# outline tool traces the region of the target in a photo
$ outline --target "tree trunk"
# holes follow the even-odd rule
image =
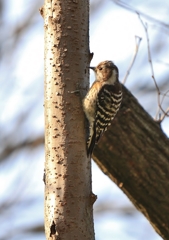
[[[89,82],[88,78],[89,52],[88,21],[89,17],[89,1],[75,0],[70,1],[62,0],[46,0],[44,6],[41,10],[45,23],[45,150],[46,154],[45,169],[45,231],[47,239],[77,240],[81,239],[88,240],[94,239],[91,187],[91,163],[86,154],[86,141],[84,114],[82,108],[82,99],[86,93]]]
[[[121,108],[118,114],[114,120],[111,126],[101,139],[98,145],[95,149],[92,157],[102,170],[106,174],[120,187],[133,203],[139,211],[140,210],[150,222],[156,231],[161,235],[163,239],[169,240],[169,140],[162,131],[158,123],[155,122],[139,104],[129,91],[124,86],[123,91],[123,100]]]

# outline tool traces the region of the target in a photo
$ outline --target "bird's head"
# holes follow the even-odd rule
[[[90,69],[91,69],[95,72],[96,78],[97,81],[106,82],[110,83],[108,84],[114,84],[117,80],[118,82],[118,75],[119,75],[117,66],[111,61],[104,61],[100,63],[95,67],[90,67]]]

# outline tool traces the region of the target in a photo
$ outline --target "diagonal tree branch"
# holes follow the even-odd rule
[[[124,96],[122,106],[117,116],[112,125],[104,135],[93,153],[93,158],[100,168],[106,174],[118,185],[134,204],[138,210],[142,212],[150,222],[156,231],[165,239],[169,239],[169,223],[168,219],[169,211],[169,206],[168,202],[169,196],[169,183],[168,179],[169,173],[169,140],[162,131],[159,124],[152,119],[128,90],[124,86],[123,88]]]

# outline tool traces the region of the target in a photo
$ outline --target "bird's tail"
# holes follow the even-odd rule
[[[92,154],[94,149],[95,145],[98,141],[96,134],[96,132],[95,123],[90,129],[89,137],[87,143],[87,156],[90,157],[91,157]]]
[[[95,146],[95,141],[96,135],[95,131],[92,136],[89,136],[89,138],[87,142],[87,156],[90,157],[91,157],[93,150]]]

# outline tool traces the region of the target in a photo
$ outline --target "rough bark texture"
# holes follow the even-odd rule
[[[94,239],[91,187],[91,166],[90,160],[86,156],[86,152],[84,114],[82,108],[82,99],[86,93],[89,84],[88,75],[89,55],[88,20],[89,18],[88,1],[78,0],[69,1],[67,0],[46,0],[44,6],[40,11],[44,18],[45,24],[45,149],[46,153],[45,172],[45,231],[47,239],[67,240],[68,239],[77,240],[81,239],[88,240]],[[80,90],[80,94],[76,94],[76,90]]]
[[[120,187],[133,203],[139,211],[140,210],[150,222],[156,231],[161,235],[163,239],[169,240],[169,140],[163,132],[160,127],[147,113],[139,104],[129,91],[128,92],[124,86],[123,91],[124,93],[122,106],[118,114],[110,127],[101,139],[98,145],[95,149],[92,157],[102,170],[106,174]]]

